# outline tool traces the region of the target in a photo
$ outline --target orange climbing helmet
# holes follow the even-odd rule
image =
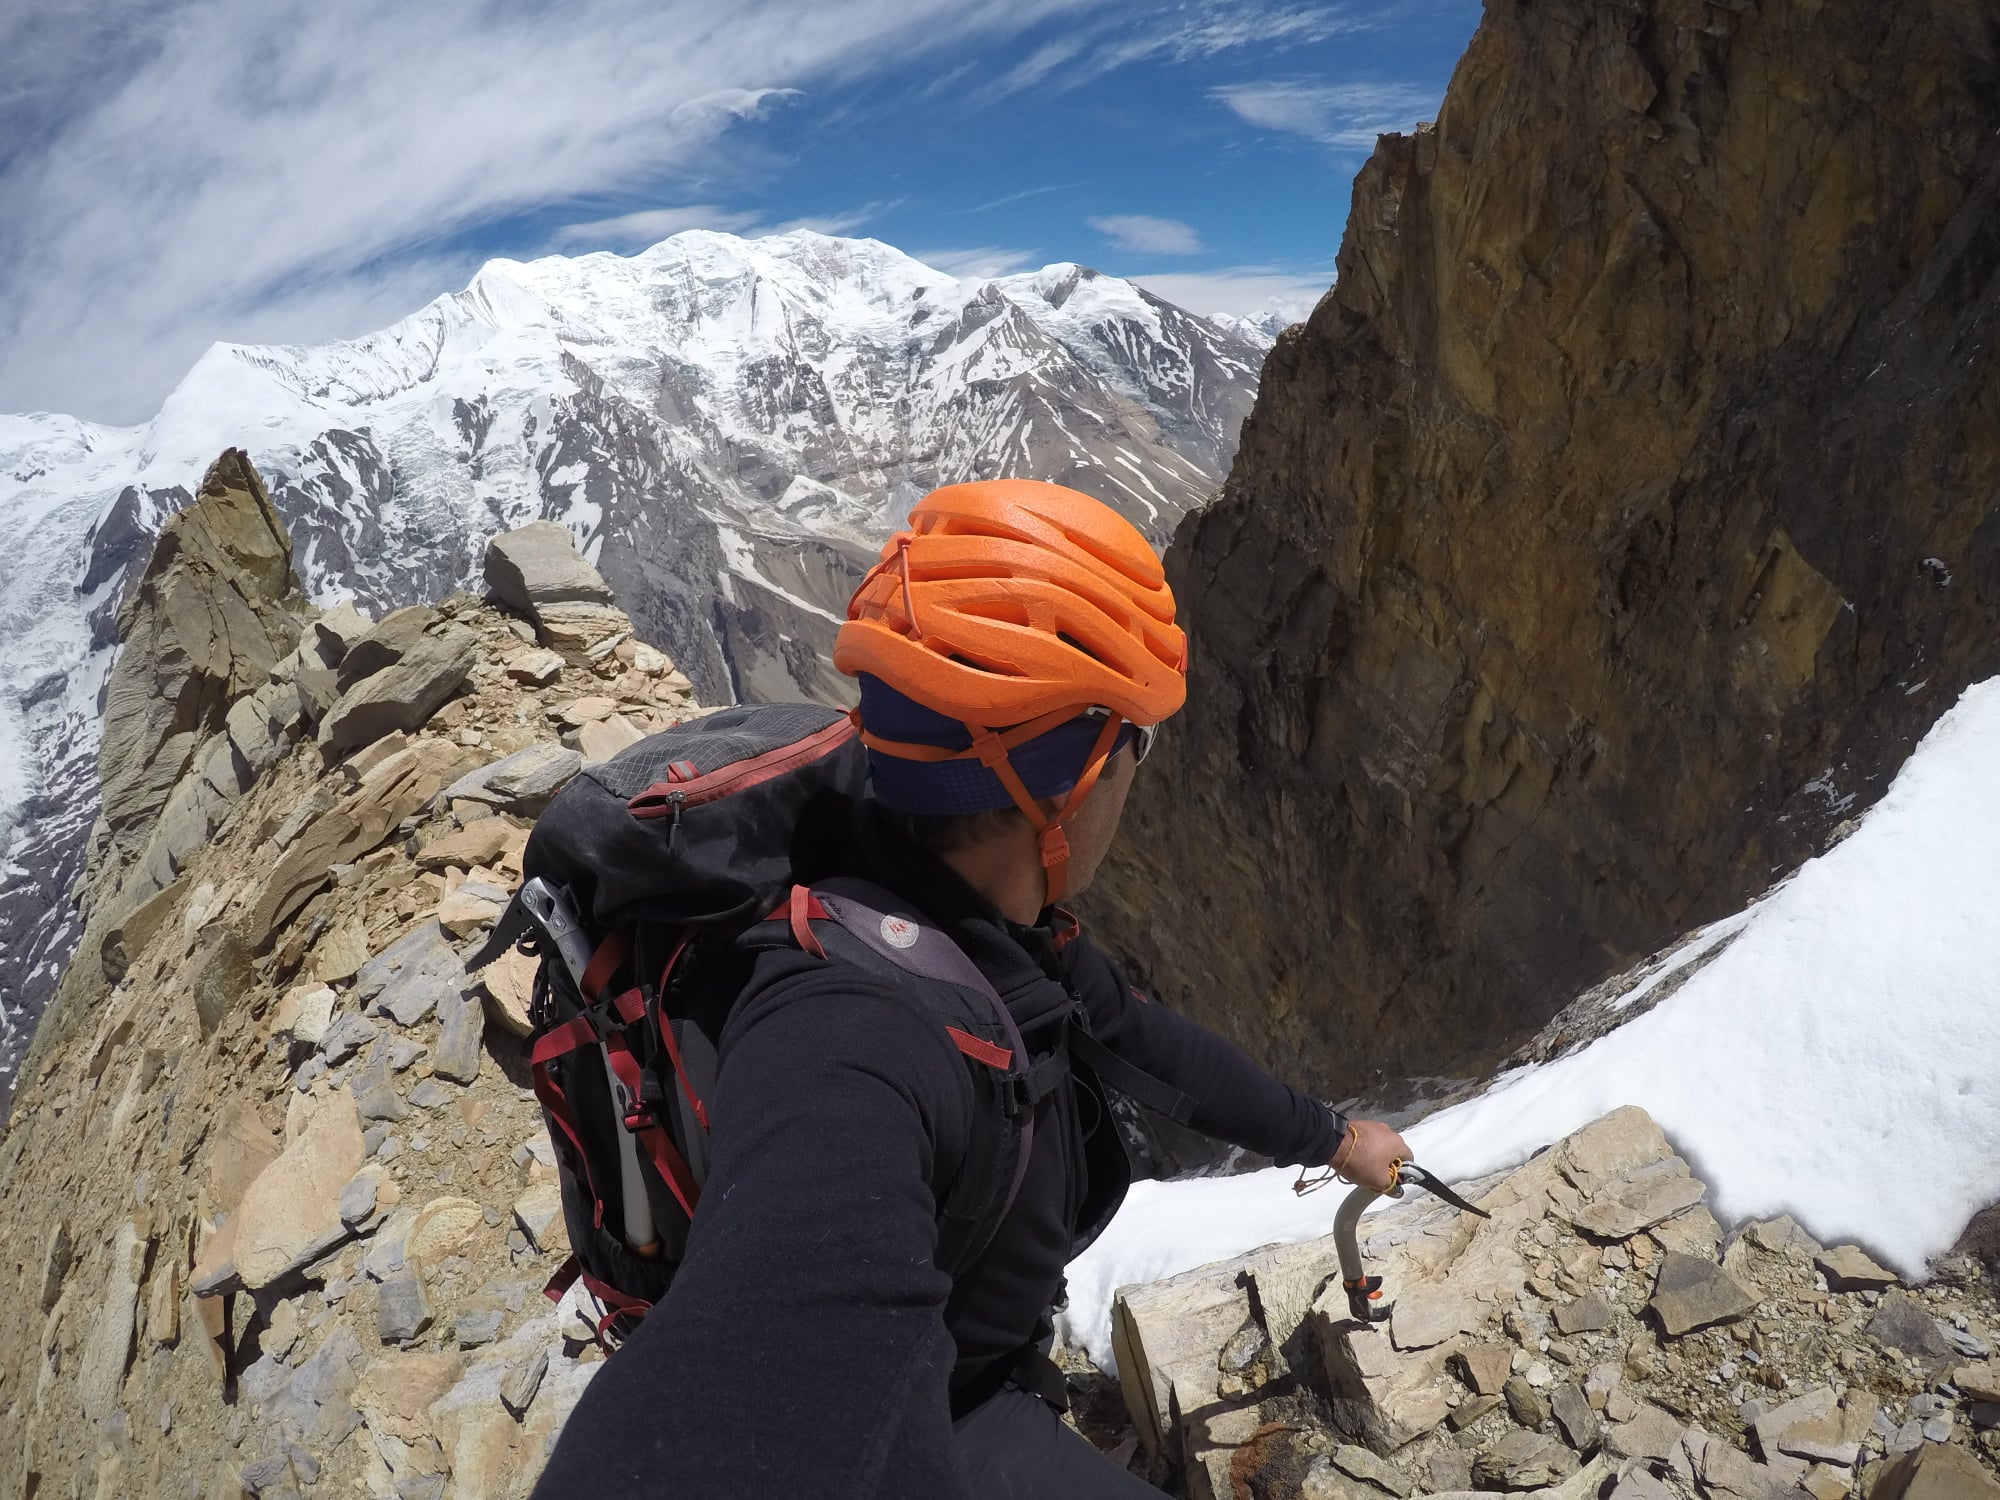
[[[851,600],[833,653],[836,669],[861,678],[863,737],[880,772],[884,758],[970,773],[949,778],[960,798],[1003,791],[1040,832],[1052,903],[1060,896],[1067,845],[1061,826],[1080,807],[1109,756],[1129,737],[1124,726],[1155,726],[1184,704],[1187,645],[1159,559],[1141,533],[1109,507],[1075,490],[1039,481],[1011,479],[953,485],[934,491],[912,510],[908,529],[892,536]],[[1087,755],[1079,768],[1073,751],[1061,787],[1068,794],[1053,819],[1043,813],[1020,767],[1051,764],[1052,747],[1073,744],[1088,717]],[[910,732],[904,704],[963,733]],[[960,799],[949,810],[978,810]]]

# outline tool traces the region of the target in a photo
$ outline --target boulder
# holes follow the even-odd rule
[[[1499,1394],[1511,1371],[1512,1346],[1501,1343],[1481,1343],[1464,1346],[1454,1357],[1455,1366],[1469,1387],[1479,1395]]]
[[[1559,1483],[1578,1470],[1576,1456],[1560,1444],[1538,1433],[1515,1430],[1476,1457],[1473,1464],[1474,1478],[1481,1488],[1514,1491],[1534,1490]]]
[[[411,732],[422,726],[465,679],[480,656],[478,638],[463,626],[448,625],[439,634],[422,636],[398,661],[347,688],[319,723],[318,742],[330,755],[360,747],[396,730]]]
[[[441,1030],[432,1063],[436,1076],[469,1085],[477,1076],[482,1055],[485,1009],[482,1001],[475,995],[462,993],[439,999],[438,1007]]]
[[[339,1210],[341,1192],[365,1161],[360,1121],[352,1096],[340,1091],[316,1106],[296,1139],[250,1184],[237,1211],[234,1262],[242,1283],[254,1292],[270,1286],[308,1265],[350,1236]]]
[[[558,679],[565,665],[564,658],[557,652],[546,650],[533,650],[518,655],[507,664],[506,673],[513,680],[531,686],[547,686]]]
[[[336,679],[339,692],[344,693],[361,679],[379,672],[401,660],[414,649],[437,618],[436,612],[427,606],[413,605],[392,611],[348,648],[339,664]]]
[[[516,1200],[513,1206],[513,1216],[523,1233],[535,1249],[545,1254],[559,1247],[566,1239],[560,1190],[553,1181],[532,1184]]]
[[[405,1344],[418,1337],[433,1321],[433,1313],[422,1278],[413,1270],[384,1281],[378,1289],[376,1323],[378,1340],[385,1345]]]
[[[1649,1307],[1666,1333],[1674,1336],[1740,1317],[1756,1306],[1757,1298],[1714,1262],[1670,1250],[1662,1259]]]
[[[521,831],[514,823],[502,817],[488,817],[475,820],[455,832],[433,839],[422,847],[416,857],[421,869],[440,871],[452,867],[466,869],[494,863]]]
[[[1989,1359],[1983,1363],[1957,1366],[1952,1375],[1952,1382],[1970,1399],[1981,1402],[2000,1402],[2000,1359]]]
[[[1821,1387],[1785,1403],[1757,1417],[1752,1424],[1760,1452],[1768,1463],[1786,1457],[1829,1463],[1850,1469],[1858,1462],[1861,1449],[1859,1441],[1844,1438],[1844,1422],[1839,1399],[1833,1389]]]
[[[505,604],[534,620],[543,606],[564,603],[614,604],[614,595],[601,576],[581,555],[570,530],[551,521],[538,521],[497,536],[488,543],[483,566],[484,581]]]
[[[253,1106],[239,1100],[221,1106],[208,1143],[207,1194],[212,1211],[226,1213],[233,1211],[251,1184],[279,1154],[284,1145]]]
[[[329,668],[337,668],[347,652],[373,629],[373,623],[350,601],[342,601],[319,615],[313,622],[313,632],[320,660]]]
[[[294,986],[285,994],[273,1016],[272,1029],[274,1035],[288,1040],[295,1048],[309,1051],[319,1048],[330,1028],[337,998],[333,990],[323,983]]]
[[[456,938],[463,938],[488,927],[499,918],[511,899],[510,891],[483,881],[469,879],[449,890],[440,901],[436,914],[437,923],[447,933]]]
[[[1893,1291],[1885,1295],[1863,1330],[1865,1334],[1886,1348],[1925,1359],[1945,1359],[1954,1352],[1935,1318],[1920,1300],[1903,1291]]]
[[[1927,1443],[1895,1460],[1884,1470],[1869,1493],[1868,1500],[2000,1500],[2000,1483],[1968,1451],[1956,1446]]]
[[[532,1027],[530,1019],[535,975],[539,967],[539,959],[510,949],[478,973],[477,978],[485,996],[488,1018],[512,1035],[525,1038],[531,1034]]]
[[[404,1255],[411,1264],[426,1268],[460,1252],[461,1248],[484,1228],[484,1214],[479,1204],[469,1199],[454,1197],[441,1197],[428,1201],[417,1211],[405,1243]]]
[[[594,764],[608,760],[626,748],[646,738],[646,733],[624,714],[616,714],[583,725],[577,735],[577,747],[587,763]]]

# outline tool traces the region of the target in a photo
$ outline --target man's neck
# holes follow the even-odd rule
[[[1034,926],[1043,908],[1047,886],[1033,831],[1024,828],[1022,839],[1007,837],[941,853],[939,857],[971,887],[1009,920],[1023,926]]]

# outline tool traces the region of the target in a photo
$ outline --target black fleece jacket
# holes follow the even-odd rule
[[[935,1021],[861,968],[781,948],[760,954],[750,989],[725,1027],[711,1112],[713,1160],[685,1257],[669,1294],[593,1381],[569,1421],[535,1494],[542,1497],[704,1496],[950,1497],[965,1494],[953,1467],[949,1394],[956,1380],[1010,1356],[1036,1336],[1082,1229],[1105,1218],[1125,1186],[1122,1149],[1090,1079],[1043,1101],[1022,1190],[986,1252],[955,1280],[933,1264],[939,1198],[972,1138],[974,1091],[967,1065]],[[1288,1164],[1325,1161],[1336,1143],[1336,1116],[1270,1076],[1222,1038],[1137,995],[1086,937],[1057,946],[1048,930],[1011,925],[941,862],[897,838],[863,810],[845,868],[903,896],[945,930],[996,986],[1033,1049],[1036,1023],[1080,1001],[1092,1033],[1111,1050],[1197,1100],[1194,1128]]]

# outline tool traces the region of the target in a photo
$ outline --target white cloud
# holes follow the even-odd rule
[[[1203,316],[1229,315],[1258,321],[1273,315],[1287,322],[1302,321],[1333,282],[1331,271],[1316,276],[1267,267],[1249,266],[1202,272],[1139,273],[1125,277],[1165,300]]]
[[[745,7],[718,0],[574,0],[558,9],[475,0],[357,0],[335,7],[304,0],[46,0],[89,24],[0,22],[0,355],[0,410],[59,409],[102,420],[142,420],[215,337],[305,342],[358,334],[382,324],[385,287],[404,284],[409,258],[482,226],[527,223],[565,203],[629,203],[639,190],[709,192],[731,164],[730,132],[795,89],[835,89],[927,53],[968,49],[1101,0],[781,0]],[[392,309],[395,317],[464,279],[473,266],[434,249],[429,269],[453,278]]]
[[[1432,117],[1439,101],[1436,92],[1408,85],[1367,83],[1323,84],[1294,81],[1276,81],[1227,86],[1212,93],[1246,122],[1260,128],[1301,135],[1326,145],[1371,151],[1379,134],[1408,130],[1415,122]]]
[[[1037,268],[1042,264],[1042,258],[1031,251],[998,247],[974,247],[976,248],[922,250],[910,252],[916,260],[959,279],[980,279],[997,277]]]
[[[686,206],[635,211],[611,217],[566,225],[556,231],[554,238],[561,245],[589,249],[649,246],[684,230],[704,229],[735,233],[756,228],[760,216],[755,213],[723,209],[713,205]]]
[[[1182,221],[1143,215],[1107,215],[1088,218],[1087,225],[1106,237],[1115,248],[1145,254],[1185,255],[1201,253],[1204,248],[1195,229]]]

